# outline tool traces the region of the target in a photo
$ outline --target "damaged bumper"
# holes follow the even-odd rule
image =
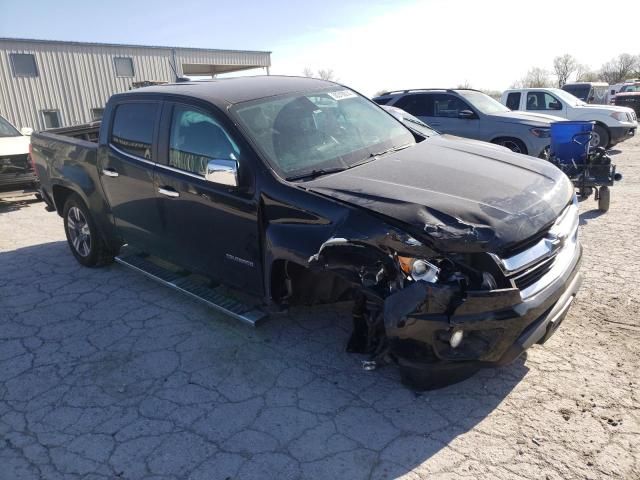
[[[475,368],[508,364],[514,360],[533,344],[545,342],[556,330],[564,318],[581,284],[579,269],[582,251],[577,239],[574,245],[557,258],[553,267],[534,284],[526,289],[515,288],[481,291],[469,291],[457,302],[451,291],[419,281],[387,298],[384,309],[386,334],[389,340],[392,353],[400,365],[415,370],[425,369],[431,371],[441,369],[446,372],[454,365],[460,367],[467,366]]]

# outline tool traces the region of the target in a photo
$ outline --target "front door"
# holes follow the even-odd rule
[[[106,148],[101,148],[98,166],[102,186],[114,216],[117,230],[124,242],[153,253],[157,244],[160,227],[160,218],[156,203],[156,193],[154,185],[155,161],[154,136],[160,117],[160,103],[151,101],[127,101],[116,105]]]
[[[564,103],[553,95],[547,92],[541,91],[527,91],[526,107],[527,111],[563,117],[567,117],[567,109]]]
[[[201,107],[178,103],[168,104],[164,108],[162,124],[162,138],[168,140],[161,144],[162,151],[156,179],[156,194],[161,218],[163,234],[171,248],[165,252],[165,257],[193,271],[203,274],[247,292],[262,295],[263,291],[260,237],[258,231],[257,202],[253,194],[253,178],[248,147],[243,148],[231,132],[232,127],[224,122],[220,115]],[[238,175],[239,183],[237,187],[213,183],[205,179],[206,164],[212,159],[237,161],[239,166]]]
[[[428,94],[433,103],[431,113],[432,117],[428,117],[425,121],[441,132],[467,138],[480,139],[478,115],[466,102],[454,95],[448,94],[435,93],[433,94]]]

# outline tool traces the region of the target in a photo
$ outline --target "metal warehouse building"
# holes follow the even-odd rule
[[[31,127],[38,130],[88,122],[100,118],[105,103],[112,94],[128,90],[144,82],[171,82],[182,76],[208,76],[257,68],[264,68],[268,75],[271,62],[270,52],[125,45],[0,38],[0,114],[18,127]]]

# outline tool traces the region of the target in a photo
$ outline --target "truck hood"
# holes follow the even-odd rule
[[[613,106],[588,104],[586,105],[581,105],[572,107],[578,114],[582,115],[594,113],[595,114],[609,115],[615,112],[619,112],[630,113],[633,111],[631,108],[619,106]]]
[[[565,120],[562,118],[550,115],[535,113],[528,113],[516,111],[511,111],[509,112],[503,112],[489,115],[494,119],[501,122],[528,125],[535,127],[549,127],[551,123]]]
[[[26,136],[14,136],[12,137],[0,137],[0,157],[24,154],[26,154],[29,152],[29,148],[30,138]]]
[[[574,187],[562,172],[546,161],[500,149],[481,142],[461,142],[454,137],[436,136],[410,147],[354,168],[301,183],[301,187],[384,216],[387,221],[402,228],[441,252],[461,252],[484,251],[499,253],[506,248],[530,238],[551,225],[571,200]]]

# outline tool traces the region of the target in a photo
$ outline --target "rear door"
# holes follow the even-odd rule
[[[165,257],[178,264],[250,293],[261,295],[263,291],[261,253],[253,172],[254,158],[224,115],[208,107],[195,103],[167,102],[163,110],[160,162],[156,182],[156,196],[162,223],[162,234],[170,247],[165,253]],[[239,165],[237,187],[213,183],[204,178],[208,160],[236,160]]]
[[[157,129],[159,124],[161,103],[157,101],[143,101],[129,100],[120,102],[115,105],[109,130],[107,146],[99,149],[99,172],[102,186],[114,216],[117,230],[119,234],[125,242],[151,253],[157,252],[158,235],[160,230],[160,217],[157,209],[154,183]]]
[[[520,106],[522,94],[521,92],[509,92],[507,96],[506,103],[507,108],[514,111],[520,110]]]

